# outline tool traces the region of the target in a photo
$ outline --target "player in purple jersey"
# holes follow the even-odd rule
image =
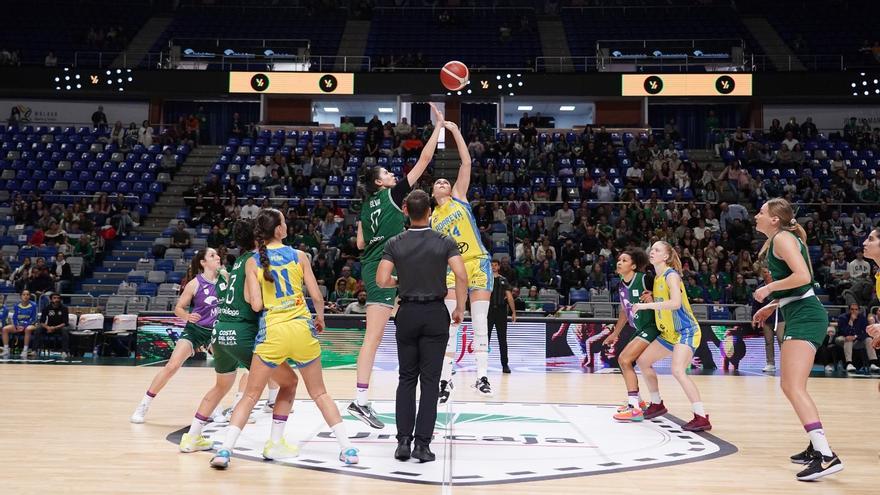
[[[188,358],[194,355],[196,349],[208,346],[211,340],[213,327],[218,313],[218,300],[215,287],[221,265],[220,257],[213,248],[200,250],[195,254],[187,274],[189,281],[185,286],[174,310],[175,315],[187,322],[183,331],[168,362],[156,375],[142,400],[129,420],[133,423],[143,423],[151,401],[166,384]]]

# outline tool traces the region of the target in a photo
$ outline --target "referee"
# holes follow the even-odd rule
[[[509,367],[508,358],[507,327],[508,308],[512,315],[512,322],[516,323],[516,309],[510,285],[506,278],[499,273],[500,265],[499,260],[491,260],[491,267],[494,278],[493,291],[490,298],[490,306],[488,316],[488,340],[491,341],[493,328],[497,330],[497,335],[500,351],[500,357],[503,373],[508,374],[512,372]]]
[[[377,286],[384,288],[398,288],[400,307],[396,316],[396,336],[399,364],[399,380],[396,396],[396,420],[398,445],[394,457],[402,462],[414,457],[421,462],[435,461],[435,456],[429,449],[435,425],[442,363],[449,334],[450,317],[445,305],[447,266],[455,273],[457,306],[451,317],[455,323],[461,323],[467,295],[467,274],[457,246],[452,239],[432,230],[429,225],[431,211],[429,195],[421,190],[414,190],[405,199],[403,210],[411,222],[410,229],[387,241],[376,275]],[[420,383],[421,395],[416,418],[416,383]],[[398,275],[397,280],[390,275],[395,268]],[[415,447],[410,449],[414,437]]]

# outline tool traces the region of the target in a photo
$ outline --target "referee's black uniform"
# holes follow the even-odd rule
[[[506,278],[499,274],[496,274],[494,280],[493,291],[490,298],[490,305],[488,315],[488,340],[491,341],[493,329],[497,330],[497,335],[500,351],[500,357],[502,368],[505,373],[509,373],[508,356],[507,329],[509,307],[508,296],[511,290],[510,285]]]
[[[422,461],[433,460],[433,454],[428,450],[433,434],[436,417],[442,363],[449,334],[450,315],[443,301],[447,293],[446,276],[449,259],[460,255],[457,245],[452,239],[426,227],[409,229],[389,240],[384,249],[383,260],[392,262],[397,272],[400,307],[396,316],[396,336],[399,364],[399,382],[396,394],[396,421],[399,446],[395,457],[403,461],[410,457],[409,446],[414,437],[416,448],[411,455]],[[417,381],[420,385],[421,392],[417,418],[415,401]]]

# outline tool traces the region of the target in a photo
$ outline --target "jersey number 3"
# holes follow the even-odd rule
[[[232,274],[228,283],[227,293],[225,299],[225,304],[230,305],[233,303],[235,294],[234,285],[238,274]]]

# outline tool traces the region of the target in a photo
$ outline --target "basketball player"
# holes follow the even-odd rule
[[[253,312],[263,311],[250,368],[250,375],[245,395],[235,407],[224,443],[209,463],[218,470],[228,467],[233,449],[250,412],[258,400],[271,375],[280,387],[273,416],[272,439],[273,445],[286,445],[282,435],[289,415],[278,412],[291,410],[297,380],[291,365],[298,367],[310,396],[331,428],[340,446],[339,460],[347,465],[359,463],[358,452],[351,444],[337,406],[324,387],[320,358],[322,349],[316,335],[324,330],[324,302],[308,258],[304,253],[283,244],[282,240],[287,236],[287,226],[283,214],[276,209],[265,208],[256,217],[254,233],[259,252],[258,257],[251,256],[245,264],[247,293]],[[303,290],[304,284],[317,312],[313,321]],[[285,455],[295,453],[295,449],[282,449]]]
[[[780,360],[781,386],[809,436],[811,442],[804,451],[791,457],[792,462],[808,466],[796,475],[798,480],[810,481],[841,471],[844,464],[831,449],[825,435],[817,408],[806,387],[807,381],[814,362],[815,354],[825,337],[829,321],[827,311],[814,293],[812,268],[806,244],[806,232],[796,221],[791,203],[781,198],[774,198],[765,203],[755,217],[757,230],[768,237],[758,256],[765,256],[773,281],[757,289],[754,294],[755,301],[761,302],[770,297],[774,301],[757,312],[753,318],[755,325],[761,325],[777,309],[784,314],[786,325]]]
[[[633,312],[633,305],[640,302],[651,302],[651,293],[654,283],[654,275],[646,272],[648,257],[642,249],[632,249],[618,255],[617,272],[621,278],[618,287],[621,310],[612,334],[606,339],[605,343],[612,346],[616,343],[622,330],[628,321],[637,332],[618,356],[618,361],[627,390],[628,397],[627,402],[613,417],[619,421],[632,421],[637,422],[667,413],[659,397],[659,391],[651,389],[652,403],[646,410],[646,405],[640,398],[638,380],[634,365],[638,358],[659,335],[654,315],[651,311]]]
[[[660,396],[656,372],[652,367],[655,362],[672,354],[671,371],[692,404],[694,418],[681,428],[687,431],[707,431],[711,429],[711,424],[703,406],[698,388],[687,373],[701,338],[701,330],[693,313],[680,275],[682,267],[678,254],[670,244],[664,241],[657,241],[652,247],[649,254],[649,261],[654,266],[655,274],[652,295],[654,302],[646,303],[636,302],[632,307],[633,312],[645,310],[654,310],[656,323],[660,334],[643,352],[637,361],[652,394],[652,407],[657,402],[658,408],[651,411],[652,417],[661,415],[667,412]]]
[[[242,253],[233,265],[231,273],[225,274],[226,279],[218,282],[219,313],[213,332],[212,344],[216,384],[203,398],[188,433],[184,434],[179,445],[180,451],[185,453],[212,449],[213,443],[202,436],[201,431],[208,422],[211,413],[234,384],[236,373],[239,367],[249,368],[252,360],[255,339],[259,328],[258,315],[250,306],[245,283],[245,266],[248,259],[255,255],[254,246],[253,223],[247,219],[239,219],[235,225],[233,234],[235,241]],[[287,445],[284,439],[272,438],[267,443],[262,455],[267,459],[283,458],[296,455],[296,447]],[[247,372],[239,382],[239,392],[235,394],[232,411],[240,400],[247,383]],[[274,405],[278,392],[278,385],[270,383],[269,398],[267,405]],[[215,415],[214,422],[228,423],[230,418],[219,419]],[[283,411],[280,415],[287,415],[290,411]],[[294,379],[294,391],[297,384]]]
[[[863,253],[865,257],[872,260],[880,266],[880,228],[875,228],[870,232],[868,237],[863,243]],[[873,339],[872,344],[874,348],[880,348],[880,322],[876,322],[867,328],[868,333]],[[875,276],[875,292],[878,298],[880,298],[880,270]]]
[[[143,398],[130,418],[131,423],[143,423],[151,403],[153,399],[176,373],[187,359],[194,355],[195,349],[208,346],[211,340],[212,329],[217,316],[218,299],[216,295],[216,283],[221,265],[221,261],[216,251],[212,248],[198,250],[193,258],[187,273],[188,280],[174,310],[175,315],[187,322],[182,333],[168,362],[155,376]],[[188,311],[192,303],[192,312]]]
[[[376,284],[375,276],[385,245],[388,240],[404,231],[404,217],[402,209],[404,198],[413,188],[432,160],[439,136],[443,128],[444,117],[434,105],[430,104],[437,123],[433,133],[425,145],[417,162],[403,181],[398,181],[395,176],[383,167],[373,167],[366,174],[364,189],[364,200],[357,231],[357,246],[364,251],[361,257],[363,279],[367,294],[366,329],[362,346],[357,358],[356,399],[348,407],[349,412],[372,428],[381,429],[385,426],[377,417],[368,400],[368,389],[376,352],[384,334],[384,330],[395,304],[396,289],[383,289]]]
[[[467,198],[471,172],[471,160],[466,143],[457,125],[447,121],[444,125],[451,133],[458,149],[461,165],[454,186],[442,177],[434,182],[432,194],[437,204],[430,219],[432,229],[453,238],[457,243],[467,270],[472,322],[474,333],[474,350],[477,367],[477,379],[473,387],[484,396],[492,396],[491,386],[488,379],[488,314],[494,279],[491,271],[490,255],[482,243],[476,221]],[[440,386],[440,402],[445,404],[453,387],[451,382],[453,358],[457,339],[452,336],[457,333],[458,325],[452,324],[450,328],[450,337],[443,364]],[[446,282],[448,290],[445,303],[451,316],[456,306],[454,273],[448,269]]]

